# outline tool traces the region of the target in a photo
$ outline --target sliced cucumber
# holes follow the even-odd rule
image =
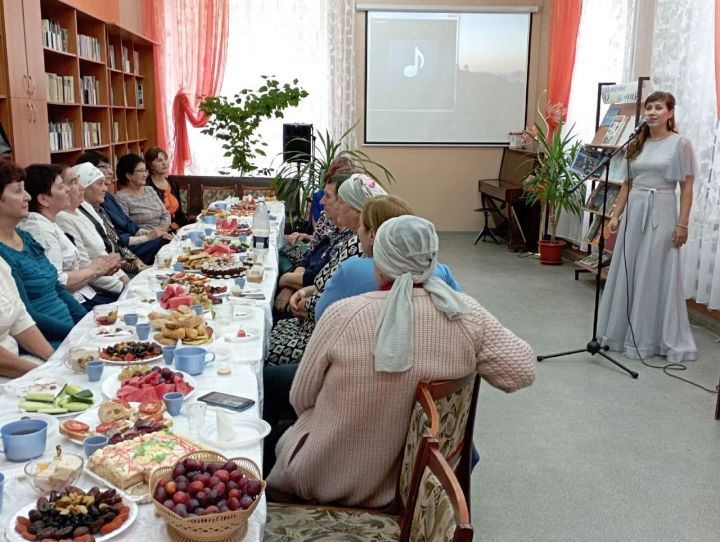
[[[63,414],[68,412],[67,408],[46,405],[36,411],[39,413],[52,414]]]
[[[25,401],[35,402],[48,403],[52,403],[57,395],[51,392],[28,392],[25,397]]]
[[[87,410],[91,405],[87,403],[83,402],[68,402],[65,406],[66,411],[75,412],[79,412]]]
[[[29,412],[37,412],[41,408],[47,408],[51,406],[47,403],[43,402],[31,401],[22,401],[18,404],[22,410]]]
[[[75,395],[81,392],[86,391],[90,391],[88,390],[84,390],[80,387],[76,385],[70,384],[66,384],[63,391],[67,394],[70,395]]]

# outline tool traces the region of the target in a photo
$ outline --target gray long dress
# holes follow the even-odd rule
[[[683,287],[683,276],[681,250],[674,246],[672,238],[678,219],[677,183],[697,174],[698,166],[689,140],[674,133],[662,140],[645,142],[642,152],[630,162],[633,180],[626,207],[621,222],[610,268],[599,310],[598,337],[614,351],[622,352],[627,358],[638,359],[638,350],[644,359],[657,355],[665,356],[669,362],[697,360],[697,349],[689,323]],[[634,334],[634,341],[628,321],[628,313]]]

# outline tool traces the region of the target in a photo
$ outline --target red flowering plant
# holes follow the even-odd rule
[[[535,167],[523,180],[523,187],[527,201],[532,204],[536,202],[540,202],[542,213],[542,225],[547,214],[550,227],[550,242],[556,242],[556,231],[561,212],[565,211],[580,215],[585,202],[585,187],[581,186],[578,190],[571,192],[572,188],[580,181],[580,177],[570,169],[574,159],[582,144],[572,132],[572,128],[563,136],[563,125],[567,110],[561,103],[547,105],[542,112],[538,106],[538,117],[542,120],[524,131],[524,137],[536,144],[538,154]],[[541,240],[544,235],[541,227]]]

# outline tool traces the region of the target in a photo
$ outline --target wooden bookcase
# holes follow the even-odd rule
[[[97,150],[108,155],[113,163],[126,152],[139,153],[156,142],[153,43],[117,25],[99,20],[59,0],[0,0],[3,14],[0,59],[0,120],[12,143],[14,161],[23,166],[33,162],[47,162],[73,164],[80,154],[87,150]],[[138,84],[142,85],[142,103],[138,106]],[[61,136],[51,137],[52,129],[62,132]],[[123,51],[127,52],[127,63],[123,62]]]

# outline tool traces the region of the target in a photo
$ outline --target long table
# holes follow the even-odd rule
[[[280,203],[270,203],[269,208],[275,219],[271,221],[271,247],[264,262],[265,274],[259,289],[266,299],[254,301],[252,309],[253,315],[243,321],[234,321],[223,328],[208,315],[208,324],[216,329],[212,342],[204,346],[218,357],[201,375],[195,377],[197,389],[187,402],[192,402],[205,393],[212,391],[224,392],[254,399],[256,404],[250,409],[234,416],[253,418],[260,418],[262,406],[262,371],[270,328],[271,316],[271,305],[277,280],[278,259],[276,250],[283,242],[284,206]],[[118,340],[97,339],[91,332],[96,328],[92,313],[88,313],[75,327],[48,361],[11,384],[44,376],[50,376],[70,382],[93,391],[97,406],[106,399],[101,392],[102,381],[108,378],[116,378],[120,368],[106,365],[101,382],[91,383],[85,375],[74,373],[64,365],[70,346],[83,345],[107,346]],[[4,531],[18,510],[36,499],[37,495],[22,471],[25,463],[12,463],[0,453],[0,470],[5,476],[3,506],[0,515],[0,531]],[[168,273],[167,269],[152,267],[133,277],[118,303],[119,313],[135,312],[146,315],[157,307],[151,302],[160,286],[157,275]],[[170,540],[163,521],[155,516],[153,503],[139,505],[138,519],[126,530],[113,539],[120,541],[151,540]],[[250,519],[245,541],[251,542],[261,540],[266,517],[266,506],[264,496]],[[262,469],[262,441],[238,448],[214,448],[227,457],[245,457],[251,459]],[[0,399],[1,424],[7,423],[9,417],[16,413],[18,420],[22,415],[18,405],[20,399],[5,390]],[[239,343],[228,343],[222,337],[223,331],[236,330],[239,326],[258,329],[259,339]],[[66,452],[84,455],[81,446],[58,434],[48,435],[45,455],[51,454],[58,443]],[[177,239],[162,249],[161,255],[182,253],[182,230]],[[186,417],[182,414],[173,419],[176,432],[185,434],[188,428]],[[88,488],[98,483],[85,472],[76,483],[79,487]],[[231,369],[231,375],[219,376],[216,369],[221,366]],[[204,229],[204,225],[189,225],[183,230]],[[215,410],[209,407],[206,421],[215,415]],[[200,431],[198,438],[202,442],[204,432]],[[244,217],[243,222],[252,222]],[[68,418],[59,418],[60,423]],[[216,283],[228,282],[212,280]]]

